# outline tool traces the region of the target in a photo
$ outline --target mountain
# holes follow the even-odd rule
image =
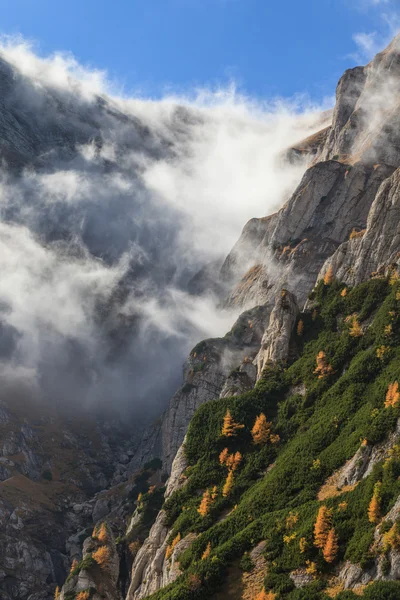
[[[60,89],[28,76],[5,59],[1,64],[2,193],[4,198],[0,230],[5,284],[0,286],[2,391],[0,419],[0,509],[1,523],[0,598],[79,600],[289,599],[296,600],[400,598],[400,390],[400,236],[399,232],[400,130],[399,114],[400,36],[366,66],[348,70],[338,83],[335,110],[312,121],[304,138],[283,149],[278,158],[284,173],[305,171],[293,194],[270,216],[250,219],[227,257],[192,258],[181,237],[190,220],[175,207],[168,211],[146,185],[145,166],[179,162],[189,150],[193,133],[208,118],[203,112],[175,106],[167,118],[150,123],[101,95],[88,97],[70,83]],[[175,370],[184,350],[200,334],[193,321],[183,317],[176,335],[160,335],[170,329],[171,288],[177,307],[202,306],[202,318],[216,306],[234,322],[227,335],[199,340],[185,361],[182,384],[162,413],[179,373]]]

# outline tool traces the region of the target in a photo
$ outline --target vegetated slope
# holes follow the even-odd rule
[[[255,389],[239,397],[215,400],[202,405],[190,423],[185,448],[188,463],[185,486],[173,494],[165,503],[168,525],[172,526],[167,553],[180,540],[191,536],[192,542],[177,558],[182,574],[175,582],[150,597],[154,600],[182,600],[198,598],[241,598],[244,590],[241,570],[251,572],[253,566],[250,552],[262,542],[266,568],[263,588],[251,590],[251,597],[301,600],[334,597],[342,599],[356,597],[352,591],[340,592],[345,587],[354,588],[366,598],[400,598],[400,583],[380,581],[367,585],[377,579],[399,578],[400,516],[400,450],[395,435],[385,442],[396,427],[400,414],[400,403],[396,383],[400,374],[400,286],[395,275],[390,278],[375,278],[350,290],[335,280],[320,281],[312,295],[312,307],[298,319],[303,322],[295,334],[300,357],[288,367],[276,365],[266,369]],[[352,485],[342,489],[320,488],[359,451],[358,472]],[[326,522],[322,527],[323,548],[317,548],[314,528],[321,505],[327,507]],[[265,414],[268,420],[266,436],[260,438],[252,429],[259,414]],[[237,578],[236,586],[219,596],[215,595],[220,589],[226,590],[231,577]],[[236,455],[236,461],[230,465],[223,453]],[[374,497],[377,507],[374,515],[370,504]],[[329,545],[325,537],[332,530]],[[229,410],[233,424],[226,417]],[[391,509],[390,519],[384,519]]]

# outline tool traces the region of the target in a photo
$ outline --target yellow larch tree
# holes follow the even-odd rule
[[[208,542],[207,546],[205,550],[202,555],[202,560],[205,560],[210,556],[211,552],[211,542]]]
[[[316,357],[316,361],[317,365],[313,373],[317,374],[319,379],[323,378],[334,373],[333,367],[328,363],[325,352],[321,350]]]
[[[170,558],[175,548],[180,541],[181,539],[181,535],[179,532],[177,535],[171,543],[171,544],[167,546],[165,556],[167,560]]]
[[[241,453],[238,451],[234,454],[232,454],[228,456],[225,463],[229,470],[235,471],[239,467],[241,462],[242,462],[242,457]]]
[[[334,278],[333,269],[332,265],[330,265],[327,270],[323,279],[325,286],[333,284],[332,283]]]
[[[386,394],[385,405],[384,403],[385,408],[396,406],[400,399],[399,385],[398,381],[394,381],[396,382],[389,384],[388,389]]]
[[[109,568],[110,564],[111,555],[110,550],[107,546],[103,545],[98,548],[92,555],[93,559],[98,563],[102,570],[106,570]]]
[[[347,296],[347,288],[344,288],[341,292],[341,297],[343,297],[343,298]]]
[[[89,600],[90,598],[91,593],[89,590],[85,590],[78,593],[76,597],[76,600]]]
[[[299,541],[299,548],[301,553],[303,553],[307,550],[308,546],[307,541],[305,537],[301,537]]]
[[[60,589],[58,585],[55,590],[54,596],[54,600],[59,600],[60,596]]]
[[[389,549],[398,550],[400,549],[400,536],[399,525],[396,523],[394,523],[390,530],[383,534],[383,548],[384,552],[388,551]]]
[[[255,600],[275,600],[277,597],[277,595],[271,591],[267,592],[266,592],[264,588],[255,598]]]
[[[219,457],[219,461],[221,465],[225,465],[229,456],[229,452],[228,448],[224,448],[220,454]]]
[[[103,544],[104,544],[108,543],[109,539],[106,524],[103,522],[100,527],[97,536],[98,540]]]
[[[272,423],[268,422],[265,414],[261,413],[256,419],[253,427],[251,431],[252,436],[254,444],[259,445],[265,445],[269,441],[271,430]]]
[[[374,487],[373,495],[368,508],[368,518],[371,523],[375,523],[379,522],[381,514],[380,506],[381,498],[381,483],[377,482]]]
[[[230,470],[223,488],[222,495],[226,498],[230,493],[233,487],[234,481],[234,477],[233,472],[234,471]]]
[[[198,509],[198,513],[203,517],[204,517],[209,513],[210,509],[211,506],[213,502],[210,491],[207,489],[204,493],[199,507]]]
[[[331,511],[324,505],[320,507],[314,527],[314,545],[319,548],[323,548],[325,546],[328,536],[329,531],[331,527]]]
[[[351,323],[349,333],[351,337],[361,337],[363,334],[357,315],[352,315],[350,322]]]
[[[244,427],[244,425],[235,422],[231,414],[229,408],[225,415],[221,435],[225,437],[232,437],[237,435],[238,431]]]
[[[339,548],[338,544],[338,540],[334,527],[329,532],[327,537],[326,542],[323,548],[323,554],[324,558],[327,563],[333,563],[336,559]]]
[[[300,337],[303,335],[304,329],[304,324],[303,320],[299,320],[298,324],[297,325],[297,336]]]
[[[78,565],[78,563],[77,559],[74,558],[72,563],[71,565],[70,574],[75,570]]]

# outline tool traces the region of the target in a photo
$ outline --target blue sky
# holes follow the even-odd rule
[[[70,51],[82,64],[107,70],[110,77],[124,87],[126,93],[134,92],[156,97],[172,91],[181,93],[196,87],[217,87],[235,79],[241,91],[254,97],[263,98],[308,93],[312,99],[318,101],[334,92],[336,83],[345,68],[367,61],[370,55],[386,43],[398,27],[399,0],[69,0],[0,0],[1,16],[0,32],[8,35],[19,34],[36,42],[39,53],[44,55],[57,51]]]

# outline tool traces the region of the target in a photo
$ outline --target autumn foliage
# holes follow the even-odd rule
[[[71,566],[70,573],[71,573],[76,569],[78,565],[78,561],[75,559],[74,558]]]
[[[97,538],[102,544],[106,544],[109,540],[109,537],[107,531],[106,524],[103,522],[100,527],[97,534]]]
[[[202,560],[206,560],[210,555],[211,551],[211,542],[208,542],[207,546],[203,554],[202,555]]]
[[[225,415],[221,435],[225,437],[232,437],[237,435],[238,431],[244,427],[244,425],[235,422],[231,414],[229,408]]]
[[[386,395],[385,404],[385,408],[392,407],[394,407],[399,402],[400,398],[399,386],[398,381],[394,381],[396,382],[389,384],[388,389]]]
[[[59,600],[60,596],[60,589],[58,585],[55,590],[54,596],[54,600]]]
[[[82,591],[77,594],[76,599],[77,600],[89,600],[90,598],[90,591],[88,590],[84,591]]]
[[[334,277],[332,265],[330,265],[325,275],[323,280],[325,285],[329,285],[332,284]]]
[[[265,445],[269,441],[271,430],[272,423],[267,421],[265,414],[261,413],[256,419],[253,427],[251,432],[252,434],[254,444],[259,445]]]
[[[271,591],[267,592],[263,589],[255,598],[255,600],[275,600],[277,597],[277,595]]]
[[[233,471],[229,471],[226,481],[223,488],[222,495],[225,497],[229,496],[230,493],[233,487],[234,482],[234,478]]]
[[[107,570],[109,568],[110,564],[111,555],[110,550],[107,546],[103,545],[98,548],[92,555],[93,558],[103,570]]]
[[[327,541],[328,535],[331,525],[331,511],[324,505],[320,507],[314,527],[314,545],[319,548],[323,548]]]
[[[332,528],[329,532],[327,537],[326,542],[323,548],[323,554],[324,558],[327,563],[331,563],[335,561],[339,549],[338,540],[334,528]]]
[[[204,517],[208,514],[211,507],[217,496],[217,490],[216,485],[211,492],[208,488],[204,493],[198,510],[199,514]]]
[[[298,324],[297,325],[297,336],[300,337],[303,335],[304,329],[304,324],[303,320],[299,320]]]
[[[379,481],[374,487],[374,492],[368,508],[368,518],[371,523],[375,523],[379,522],[380,518],[380,493],[381,485]]]
[[[313,373],[317,374],[319,379],[323,378],[334,373],[333,367],[328,363],[325,352],[321,350],[316,357],[316,361],[317,365]]]
[[[171,544],[167,546],[165,556],[167,560],[170,558],[177,544],[180,542],[181,538],[181,534],[179,532],[177,535],[171,543]]]

